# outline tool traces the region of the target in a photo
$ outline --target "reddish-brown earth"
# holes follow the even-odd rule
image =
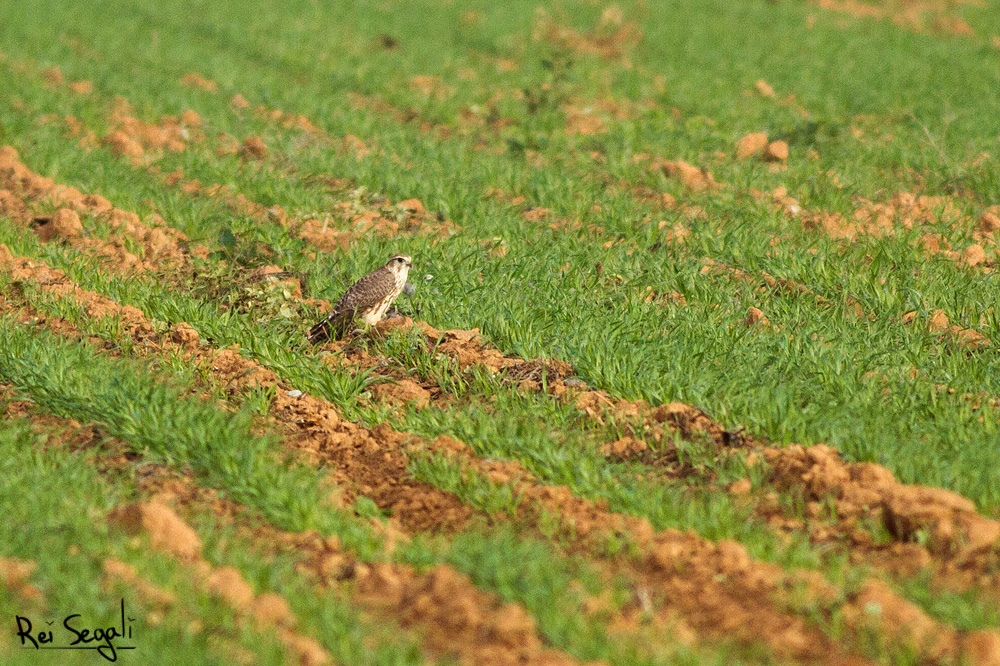
[[[30,560],[6,557],[0,557],[0,587],[5,588],[25,600],[40,600],[42,596],[40,590],[28,581],[37,567],[37,563]]]
[[[150,215],[145,223],[135,213],[117,208],[101,195],[83,193],[76,189],[55,183],[52,179],[36,174],[21,162],[18,153],[8,145],[0,148],[0,214],[24,226],[32,228],[43,242],[65,242],[91,251],[106,260],[106,265],[115,270],[128,270],[175,267],[184,261],[187,239],[182,233],[170,227],[158,215]],[[107,225],[111,234],[108,240],[100,238],[83,225],[80,215]],[[142,248],[142,257],[132,253],[126,239]]]
[[[442,438],[434,442],[414,442],[411,436],[395,432],[383,425],[372,431],[342,419],[333,407],[321,400],[305,394],[292,398],[271,372],[229,350],[212,350],[195,344],[191,335],[191,359],[210,359],[214,380],[236,391],[249,387],[277,384],[271,415],[286,428],[285,445],[308,458],[331,466],[334,480],[347,484],[346,493],[368,494],[383,508],[391,510],[398,523],[408,531],[429,529],[456,528],[473,512],[452,495],[410,479],[406,473],[406,448],[429,446],[453,455],[458,452],[466,465],[498,482],[513,481],[519,493],[530,501],[525,505],[528,517],[536,507],[559,516],[561,521],[584,541],[596,540],[595,547],[602,542],[602,535],[618,532],[645,546],[656,537],[646,521],[610,513],[600,506],[572,495],[568,488],[539,484],[516,463],[481,461],[471,456],[463,444]],[[65,278],[45,266],[25,267],[27,260],[8,259],[23,270],[34,270],[47,277],[44,289]],[[141,316],[133,311],[130,332],[146,335]],[[62,284],[66,293],[83,292],[74,286]],[[158,340],[154,344],[162,348],[174,346],[173,342]],[[761,599],[762,608],[770,607],[769,600]],[[92,294],[91,302],[99,302],[100,298]],[[149,351],[155,349],[144,336]],[[169,521],[159,521],[163,530]],[[144,525],[147,521],[142,516],[138,522]]]
[[[877,0],[867,3],[856,0],[814,0],[814,4],[823,9],[846,14],[856,17],[890,21],[899,26],[915,32],[931,32],[970,37],[976,34],[972,27],[960,17],[952,14],[956,6],[963,4],[968,0],[951,1],[947,0],[906,0],[901,2],[893,0]]]
[[[117,507],[108,514],[108,523],[130,535],[146,535],[152,548],[180,561],[198,587],[230,606],[239,623],[247,623],[259,631],[273,631],[298,664],[308,666],[329,663],[331,657],[319,642],[296,629],[300,623],[283,596],[272,592],[257,593],[239,570],[231,566],[213,566],[203,558],[201,538],[169,505],[213,513],[219,521],[234,523],[241,533],[267,549],[295,553],[300,559],[299,568],[336,591],[349,582],[352,601],[382,621],[417,630],[426,652],[470,664],[534,664],[554,666],[579,663],[571,657],[547,647],[536,629],[535,620],[518,604],[502,602],[493,595],[476,589],[468,578],[447,565],[439,565],[422,574],[407,565],[391,563],[364,564],[342,549],[336,537],[322,539],[313,532],[293,533],[279,531],[250,517],[252,513],[213,490],[195,486],[189,478],[155,465],[140,480],[140,490],[149,500]],[[160,621],[160,610],[178,605],[176,595],[148,581],[129,563],[111,557],[103,562],[105,585],[124,585],[134,590],[144,604],[154,609],[145,618],[153,625]],[[35,568],[34,562],[0,557],[0,582],[27,599],[38,593],[25,582]],[[77,430],[82,426],[65,418],[47,417],[46,429]]]
[[[231,566],[214,567],[202,558],[201,542],[196,532],[166,504],[154,501],[118,507],[108,515],[108,523],[132,535],[147,534],[152,547],[184,563],[199,586],[207,593],[218,598],[231,608],[240,620],[253,623],[259,630],[272,630],[298,664],[305,666],[317,666],[330,663],[330,656],[317,640],[295,630],[298,621],[283,597],[274,593],[256,594],[252,586],[237,569]],[[111,560],[105,562],[105,572],[134,585],[139,577],[128,564]],[[140,595],[151,596],[163,604],[169,594],[139,582]]]
[[[834,645],[783,607],[786,590],[803,579],[816,599],[826,599],[839,591],[807,575],[797,577],[749,558],[742,546],[667,531],[656,535],[645,521],[609,512],[604,506],[573,496],[568,488],[541,485],[517,463],[478,461],[463,443],[445,438],[426,443],[386,428],[367,429],[344,420],[330,404],[308,395],[292,397],[276,375],[239,355],[238,350],[212,350],[201,343],[196,330],[180,322],[166,335],[156,335],[141,314],[73,286],[59,271],[0,252],[3,267],[41,285],[44,291],[80,300],[95,317],[102,313],[125,318],[129,331],[151,351],[184,349],[193,362],[210,365],[213,381],[227,384],[232,394],[253,386],[275,386],[277,395],[271,415],[284,429],[289,448],[342,474],[348,496],[372,493],[380,507],[389,508],[406,532],[459,529],[473,512],[448,493],[439,505],[418,487],[407,486],[406,455],[425,448],[459,455],[462,463],[496,481],[512,483],[527,501],[521,517],[530,521],[535,506],[556,513],[564,525],[587,546],[587,556],[603,562],[598,554],[602,535],[617,532],[643,546],[638,559],[608,562],[625,570],[653,596],[649,604],[637,604],[636,616],[651,608],[661,622],[680,623],[699,636],[732,638],[745,643],[762,639],[728,623],[729,618],[758,619],[771,630],[764,640],[776,654],[826,663],[865,663]],[[475,331],[439,331],[423,326],[427,341],[465,366],[480,365],[507,376],[526,390],[539,391],[544,382],[547,392],[572,400],[589,418],[632,420],[638,434],[609,443],[608,454],[619,457],[648,454],[647,441],[660,441],[671,430],[690,438],[704,432],[717,446],[756,445],[742,434],[728,431],[698,410],[678,403],[654,408],[644,403],[618,400],[576,382],[567,384],[573,369],[563,363],[510,359],[476,339]],[[871,618],[865,609],[878,604],[887,620],[879,630],[892,636],[902,622],[909,630],[897,639],[914,641],[930,657],[988,655],[993,634],[958,635],[930,619],[877,581],[870,581],[843,605],[849,627],[858,631]],[[958,544],[976,543],[986,529],[966,499],[929,494],[898,483],[899,489],[878,496],[882,519],[895,540],[907,545],[916,533],[933,535],[932,545],[953,534]],[[38,226],[42,240],[73,242],[85,225],[63,212]],[[660,163],[653,167],[683,180],[690,189],[713,190],[717,185],[708,172],[684,163]],[[421,582],[408,598],[446,606],[444,598],[462,586],[446,574],[440,580]],[[215,594],[246,602],[253,594],[232,571],[220,570],[207,586]],[[419,402],[427,388],[412,380],[398,389],[382,389],[390,399],[408,395]],[[790,474],[786,492],[811,492],[814,476]],[[936,509],[929,512],[909,511],[899,499],[912,491]],[[0,204],[26,207],[34,200],[20,191],[8,190],[10,197],[0,196]],[[521,617],[513,613],[514,640],[530,643]],[[806,287],[770,278],[766,285],[810,294]],[[474,634],[487,633],[504,644],[502,632],[473,622]],[[955,549],[934,547],[927,552],[941,560]],[[401,614],[408,605],[396,606],[395,596],[384,603]],[[977,561],[959,548],[962,563]],[[443,624],[444,633],[462,631],[453,625]],[[867,504],[859,515],[874,516]],[[988,551],[993,541],[971,552]],[[361,568],[360,580],[374,573]],[[394,587],[377,579],[377,588]],[[447,620],[460,611],[449,607]],[[417,201],[408,211],[424,208]],[[771,483],[785,482],[777,475]]]

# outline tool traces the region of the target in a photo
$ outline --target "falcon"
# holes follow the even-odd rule
[[[381,320],[387,310],[404,289],[409,271],[412,265],[411,256],[398,254],[389,259],[385,265],[369,273],[354,283],[343,295],[326,318],[314,326],[309,332],[307,338],[313,345],[333,337],[338,338],[348,332],[356,319],[361,318],[369,327]]]

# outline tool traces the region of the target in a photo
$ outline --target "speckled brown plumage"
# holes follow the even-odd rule
[[[402,291],[407,279],[408,271],[412,264],[410,256],[404,255],[395,255],[383,266],[367,274],[352,285],[338,301],[329,315],[310,330],[307,339],[314,344],[332,338],[339,338],[349,331],[357,319],[361,318],[368,326],[372,326],[382,318],[389,307]]]

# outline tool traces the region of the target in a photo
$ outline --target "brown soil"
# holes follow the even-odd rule
[[[240,155],[246,159],[250,159],[263,160],[267,155],[267,148],[262,138],[258,136],[248,136],[243,141],[238,151]]]
[[[229,566],[214,567],[201,557],[201,544],[196,532],[166,504],[152,502],[115,508],[109,516],[109,521],[113,526],[124,528],[128,534],[148,533],[152,546],[185,563],[192,576],[197,580],[205,592],[218,598],[231,608],[239,620],[253,623],[260,630],[272,630],[299,665],[308,666],[330,663],[330,656],[317,640],[294,630],[298,620],[280,595],[268,593],[257,596],[252,587],[237,569]],[[129,565],[112,560],[104,562],[106,574],[137,586],[140,596],[151,596],[162,604],[171,595],[156,588],[141,580]]]
[[[71,92],[82,95],[91,93],[93,90],[93,85],[91,81],[82,80],[80,81],[75,81],[68,84],[67,86]]]
[[[183,86],[194,89],[198,89],[210,92],[218,92],[219,87],[217,83],[195,72],[191,72],[183,76],[180,81]]]
[[[971,350],[978,350],[991,347],[991,341],[978,331],[951,324],[949,319],[943,310],[938,309],[933,311],[927,319],[926,324],[927,329],[933,333],[940,334],[942,338],[952,340],[961,347]],[[918,312],[907,312],[902,319],[904,324],[915,324],[919,319]]]
[[[36,284],[45,292],[58,297],[69,296],[82,305],[88,314],[95,318],[101,318],[109,316],[121,318],[124,323],[137,329],[146,321],[140,310],[130,306],[123,306],[101,295],[78,288],[61,270],[50,268],[42,262],[13,256],[5,245],[0,244],[0,270],[10,273],[14,281],[30,281]]]
[[[284,429],[286,446],[313,463],[331,466],[333,480],[344,485],[348,501],[361,494],[370,497],[380,508],[390,511],[408,531],[459,529],[475,513],[453,495],[411,478],[407,471],[408,460],[404,445],[409,437],[382,426],[372,430],[342,419],[336,409],[328,402],[308,395],[289,397],[289,389],[269,370],[241,356],[237,348],[215,349],[196,342],[197,332],[185,323],[176,324],[168,335],[158,336],[141,311],[77,287],[60,271],[49,268],[44,263],[13,257],[5,246],[0,245],[0,269],[10,272],[16,280],[31,280],[47,293],[75,298],[95,318],[110,316],[120,318],[128,331],[148,351],[170,350],[183,351],[194,363],[207,366],[215,380],[233,394],[252,388],[276,386],[276,395],[270,413]]]
[[[287,129],[296,129],[301,130],[314,137],[324,139],[328,138],[325,132],[304,115],[291,113],[264,105],[258,105],[254,110],[255,115],[277,125]],[[246,108],[249,104],[242,96],[238,95],[233,98],[233,108]],[[240,100],[247,104],[242,107]]]
[[[674,403],[653,407],[641,400],[633,401],[615,399],[603,391],[590,390],[585,382],[575,377],[575,371],[569,363],[552,359],[525,359],[507,356],[484,341],[477,330],[438,330],[423,322],[414,322],[405,316],[385,320],[376,325],[373,335],[385,335],[395,329],[415,329],[423,335],[427,351],[446,355],[456,360],[462,370],[476,365],[485,368],[526,392],[544,392],[557,398],[571,402],[588,417],[603,425],[609,419],[633,424],[635,438],[664,443],[666,432],[675,432],[685,439],[707,437],[721,448],[743,445],[751,441],[739,432],[726,430],[700,410],[681,403]],[[350,363],[366,369],[378,368],[385,373],[386,359],[356,347],[348,340],[327,343],[325,348],[341,352],[331,356],[331,363]],[[436,385],[425,381],[417,387],[426,391],[432,401],[446,400]],[[404,387],[400,396],[407,394],[410,387]],[[406,375],[399,374],[398,379],[407,379]],[[386,388],[388,394],[396,389]]]
[[[894,572],[911,575],[926,567],[936,568],[945,580],[962,588],[977,586],[1000,588],[1000,579],[993,573],[998,565],[996,549],[1000,536],[1000,523],[979,515],[971,501],[951,491],[899,483],[887,469],[871,463],[845,463],[834,449],[821,445],[811,447],[765,448],[759,452],[770,467],[770,481],[777,489],[799,495],[806,503],[806,512],[812,519],[825,516],[824,502],[833,502],[836,508],[836,522],[817,520],[811,536],[818,542],[834,542],[846,539],[855,553],[869,553],[874,561],[887,566]],[[775,520],[770,521],[780,528],[803,528],[799,521],[783,522],[783,513],[773,497],[764,501],[757,509]],[[879,546],[865,524],[883,526],[894,540]]]
[[[744,320],[744,324],[747,328],[751,328],[755,326],[759,326],[765,328],[771,327],[771,323],[763,312],[763,311],[755,307],[750,307],[748,310],[746,319]]]
[[[775,92],[772,86],[762,79],[755,82],[755,91],[761,96],[767,98],[775,98]]]
[[[139,597],[145,604],[156,607],[171,607],[176,601],[176,596],[171,592],[163,589],[140,576],[130,564],[116,559],[106,559],[103,564],[104,577],[106,584],[111,585],[121,583],[135,590]]]
[[[930,659],[945,663],[964,663],[982,665],[995,664],[1000,653],[991,650],[1000,646],[1000,634],[986,631],[973,632],[962,636],[954,630],[940,625],[915,605],[900,599],[892,589],[882,581],[867,580],[845,611],[846,621],[857,626],[870,626],[895,643],[913,646]],[[989,647],[990,653],[983,650]],[[878,609],[874,614],[871,609]]]
[[[37,567],[37,563],[31,560],[27,560],[0,556],[0,585],[25,600],[40,600],[42,595],[39,589],[27,581]]]
[[[117,208],[100,195],[82,193],[74,188],[57,184],[51,179],[36,174],[21,162],[16,150],[4,145],[0,150],[0,213],[33,230],[45,242],[66,242],[91,251],[102,257],[110,268],[120,271],[175,267],[185,262],[187,238],[180,232],[171,228],[157,215],[150,216],[145,223],[135,213]],[[88,234],[79,215],[89,216],[105,222],[110,226],[111,238],[107,241]],[[144,250],[140,258],[128,249],[130,243],[136,244]],[[57,209],[52,214],[46,213],[53,208]]]
[[[160,175],[159,169],[151,164],[164,150],[183,151],[192,145],[205,142],[201,118],[195,111],[187,110],[180,117],[164,116],[153,125],[132,117],[130,102],[119,96],[115,99],[110,121],[111,131],[100,141],[116,155],[129,159],[136,166],[149,165],[149,173]],[[229,186],[203,186],[196,180],[185,180],[181,171],[162,176],[163,181],[190,194],[203,194],[223,199],[234,211],[264,220],[276,220],[284,226],[301,228],[303,238],[325,249],[332,250],[345,247],[353,236],[338,230],[326,230],[326,221],[308,220],[294,220],[279,207],[266,208],[233,191]],[[182,233],[166,226],[158,216],[153,216],[154,231],[135,228],[139,220],[130,213],[123,212],[116,215],[125,220],[127,228],[123,230],[154,254],[171,254],[175,260],[183,252],[176,246],[187,241]],[[447,235],[458,229],[450,221],[429,220],[430,216],[415,214],[401,224],[399,220],[376,225],[378,233],[424,232],[432,227]],[[254,112],[285,127],[295,127],[317,136],[326,135],[305,117],[260,106]],[[245,159],[262,160],[267,157],[267,147],[259,136],[248,136],[240,143],[234,139],[230,150],[220,138],[219,151],[242,155]],[[93,134],[74,118],[66,118],[67,126],[73,135],[84,134],[83,142]],[[122,249],[115,265],[137,268],[139,262]],[[197,75],[186,75],[185,85],[211,90],[215,83],[206,88]],[[202,246],[190,247],[191,254],[203,257],[208,253]],[[250,104],[238,94],[233,103],[237,109]],[[4,212],[3,187],[0,183],[0,213]]]
[[[916,243],[928,256],[942,255],[961,265],[990,273],[996,267],[996,229],[1000,227],[1000,207],[994,206],[985,210],[977,221],[963,214],[958,200],[945,196],[932,196],[903,192],[896,193],[887,203],[877,203],[860,198],[853,214],[848,218],[838,213],[802,211],[796,200],[785,197],[783,192],[774,194],[774,200],[793,216],[799,216],[805,230],[820,230],[835,239],[850,242],[862,236],[884,237],[893,235],[902,230],[920,229],[926,232]],[[954,249],[948,237],[956,232],[961,237],[970,236],[974,242],[966,244],[961,250]]]
[[[660,165],[659,168],[661,168],[669,174],[672,172],[688,182],[685,183],[692,189],[702,189],[715,186],[714,180],[707,173],[703,171],[682,163],[678,164],[674,163],[672,166]],[[464,343],[470,342],[471,338],[464,340],[456,339],[444,341],[457,343],[454,352],[460,359],[462,353],[466,353],[467,349]],[[730,433],[719,432],[720,438],[727,438],[732,437]],[[694,172],[700,174],[699,178],[695,178]],[[484,356],[493,356],[494,361],[499,362],[495,356],[491,355]],[[686,411],[682,410],[678,414],[686,414]],[[606,413],[606,409],[602,408],[602,412]],[[615,401],[609,400],[613,405]],[[0,203],[4,199],[0,197]],[[498,358],[503,359],[502,354]],[[682,167],[688,167],[686,170]],[[505,470],[504,473],[510,472]]]
[[[432,75],[418,75],[410,78],[409,83],[410,89],[423,95],[437,99],[445,99],[455,91],[451,87],[444,84],[440,76]]]
[[[425,350],[454,358],[462,370],[475,366],[484,367],[494,374],[498,373],[509,382],[528,392],[541,392],[544,383],[548,393],[558,396],[564,395],[568,388],[563,380],[575,374],[569,363],[551,359],[523,359],[504,355],[501,351],[487,344],[481,337],[478,329],[466,330],[438,330],[423,322],[414,323],[409,317],[394,317],[378,323],[372,334],[376,336],[383,336],[395,329],[416,329],[424,336]],[[366,350],[356,347],[349,339],[327,343],[324,347],[341,353],[331,356],[331,363],[356,365],[363,368],[383,368],[387,365],[384,357],[369,354]],[[435,401],[448,399],[434,382],[423,381],[418,385],[404,374],[389,375],[397,378],[396,388],[376,386],[373,390],[379,393],[386,393],[389,397],[422,396]]]
[[[375,384],[369,388],[374,397],[391,405],[407,404],[411,403],[418,408],[427,406],[431,399],[431,391],[425,388],[420,383],[407,378],[395,381]]]
[[[736,159],[743,160],[755,156],[763,156],[764,153],[768,146],[768,138],[766,133],[761,132],[757,132],[746,135],[739,140],[736,145]]]
[[[421,118],[421,114],[417,111],[412,109],[401,109],[390,104],[377,96],[369,96],[354,92],[348,92],[347,96],[354,109],[388,114],[398,122],[405,124],[415,123],[422,132],[429,133],[433,132],[442,139],[449,137],[453,133],[453,128],[427,118]]]
[[[425,574],[417,574],[411,567],[395,564],[362,565],[341,549],[335,537],[323,540],[310,533],[292,534],[279,532],[265,525],[252,526],[249,512],[211,490],[194,486],[189,479],[157,466],[141,480],[140,491],[152,498],[143,504],[120,507],[109,515],[111,523],[132,533],[147,532],[153,546],[187,563],[205,590],[231,606],[241,618],[251,617],[259,631],[274,626],[285,644],[297,650],[301,658],[323,654],[319,646],[306,637],[295,640],[289,632],[297,623],[283,598],[272,593],[257,595],[238,571],[230,567],[213,568],[201,559],[198,536],[164,503],[168,502],[206,508],[225,520],[235,520],[243,532],[251,532],[254,541],[281,550],[296,550],[303,558],[302,567],[327,585],[339,586],[342,581],[351,581],[355,602],[372,613],[403,626],[419,630],[426,650],[435,655],[456,657],[463,663],[575,663],[571,658],[545,647],[535,628],[534,621],[518,604],[503,604],[492,595],[477,590],[466,577],[446,566],[438,566]],[[133,587],[144,601],[155,606],[171,606],[175,596],[145,581],[127,563],[111,560],[105,562],[105,577],[109,584],[120,581]],[[151,622],[158,613],[150,613]]]
[[[322,460],[339,459],[348,461],[340,467],[382,506],[393,510],[405,528],[412,530],[440,527],[442,515],[450,512],[426,494],[415,506],[407,500],[415,494],[400,477],[405,476],[405,463],[402,454],[379,454],[383,449],[401,446],[409,438],[382,426],[367,433],[360,427],[341,420],[332,408],[309,396],[290,398],[279,386],[275,412],[279,419],[295,425],[301,448],[311,452]],[[534,503],[556,513],[580,538],[614,531],[643,541],[643,535],[652,534],[646,521],[618,516],[573,496],[568,489],[537,484],[517,463],[483,463],[469,458],[469,464],[496,481],[514,481],[519,492]],[[668,405],[651,411],[642,403],[614,402],[598,391],[582,393],[577,406],[599,418],[610,412],[626,416],[643,416],[649,425],[668,424],[690,437],[695,431],[707,432],[721,443],[732,440],[732,435],[724,432],[703,414],[684,405]],[[954,515],[943,520],[939,514],[930,513],[933,535],[958,535],[958,543],[974,543],[970,534],[981,540],[985,527],[990,527],[994,540],[1000,531],[996,524],[977,516],[968,501],[935,489],[923,489],[934,495],[956,499],[949,505]],[[237,380],[237,386],[263,385],[277,380],[272,374],[227,349],[214,354],[214,368],[221,382],[228,377]],[[903,539],[928,525],[927,516],[890,502],[885,505],[897,532]],[[387,484],[371,472],[373,458],[358,450],[357,440],[371,441],[374,458],[383,458],[392,478]],[[468,454],[467,446],[442,439],[432,444],[437,449]],[[167,530],[155,516],[148,518],[139,509],[131,524],[160,524],[154,529]],[[347,451],[323,451],[332,441],[346,446]],[[434,514],[433,520],[422,523],[413,519],[428,512]],[[52,274],[46,267],[35,267],[34,277]],[[813,477],[803,472],[799,484],[807,487]],[[772,646],[781,653],[794,648],[779,642]],[[166,543],[190,545],[190,539],[173,538]],[[454,500],[454,504],[461,517],[468,515],[468,510]],[[382,484],[378,487],[362,485],[369,479]],[[691,625],[702,631],[711,631],[708,623],[703,627]],[[841,515],[847,515],[847,509],[837,506]],[[909,487],[896,484],[905,493]],[[686,619],[690,610],[681,610]],[[189,327],[176,327],[181,330],[194,330]],[[91,303],[101,298],[90,297]]]
[[[357,137],[353,135],[347,135],[342,139],[340,148],[341,152],[352,152],[359,161],[363,159],[373,152],[367,144]]]
[[[428,235],[443,238],[456,234],[459,228],[453,223],[427,211],[420,201],[412,199],[393,204],[387,199],[381,197],[378,203],[369,203],[364,200],[361,189],[348,192],[348,200],[335,204],[333,213],[322,217],[308,216],[292,216],[279,206],[266,207],[233,190],[230,186],[202,185],[198,180],[186,180],[181,172],[174,172],[163,177],[166,183],[180,188],[189,194],[217,198],[239,214],[248,215],[263,222],[277,223],[322,252],[336,252],[346,249],[351,242],[365,234],[372,233],[387,237],[397,237],[403,235]]]
[[[765,160],[773,162],[784,162],[789,157],[789,148],[787,142],[779,140],[768,143],[764,153]]]
[[[159,119],[156,124],[147,123],[132,116],[132,106],[125,98],[119,97],[115,99],[110,121],[110,132],[100,140],[117,156],[130,158],[133,163],[138,165],[147,163],[164,151],[179,152],[185,150],[189,143],[196,143],[204,140],[200,117],[193,111],[185,111],[180,117],[166,116]]]
[[[421,574],[407,565],[390,563],[364,564],[342,549],[336,537],[322,539],[314,532],[286,533],[248,517],[251,513],[228,500],[211,499],[216,493],[196,487],[187,477],[173,478],[169,495],[159,491],[151,503],[172,501],[192,510],[210,510],[227,522],[234,522],[239,532],[266,550],[296,553],[301,559],[299,568],[326,586],[340,589],[348,582],[353,601],[380,620],[418,631],[425,651],[438,657],[455,657],[463,664],[577,664],[570,656],[545,647],[532,618],[519,604],[503,603],[493,595],[478,590],[466,576],[443,564]],[[272,628],[305,664],[325,663],[326,653],[313,639],[293,632],[298,623],[284,598],[274,593],[257,594],[235,567],[214,567],[197,558],[190,568],[206,590],[232,607],[240,617],[251,619],[259,630]],[[170,513],[170,523],[183,521],[164,504],[159,504],[159,511]],[[165,535],[154,527],[147,530],[153,542]]]
[[[956,3],[948,0],[874,0],[870,3],[864,3],[857,0],[814,0],[814,4],[823,9],[851,15],[856,17],[888,20],[905,29],[920,33],[926,32],[939,33],[967,37],[976,36],[975,31],[960,17],[952,15],[956,5],[961,5],[966,0],[960,0]]]
[[[708,171],[680,160],[670,161],[659,158],[653,158],[650,165],[651,170],[661,170],[667,177],[679,180],[685,188],[693,192],[698,192],[718,189],[720,186]]]
[[[565,132],[569,134],[592,135],[605,132],[606,130],[604,122],[600,116],[595,114],[594,111],[588,108],[583,109],[573,106],[566,106],[564,112],[566,117],[565,128]]]
[[[593,54],[609,60],[620,60],[627,56],[642,39],[642,33],[635,21],[626,21],[622,10],[615,5],[605,9],[596,25],[589,32],[581,32],[571,27],[560,25],[543,9],[536,10],[536,19],[533,31],[533,40],[538,41],[546,41],[561,49],[581,54]]]
[[[332,472],[331,480],[341,485],[344,490],[342,501],[351,503],[359,494],[369,497],[383,510],[389,511],[406,532],[453,530],[460,529],[475,513],[453,495],[411,478],[407,470],[407,444],[412,437],[394,431],[383,424],[371,430],[342,419],[332,405],[320,399],[307,395],[292,397],[279,388],[271,413],[281,423],[286,425],[286,444],[312,463],[330,465]]]
[[[152,547],[178,559],[191,561],[197,558],[201,551],[201,542],[195,531],[182,521],[163,504],[143,503],[116,508],[109,516],[109,522],[131,535],[136,535],[142,532],[149,532]]]
[[[750,561],[742,547],[736,543],[712,544],[699,538],[670,531],[655,535],[646,521],[610,513],[603,507],[575,497],[568,488],[539,484],[519,464],[508,462],[501,467],[466,457],[466,464],[495,481],[513,483],[518,493],[527,500],[524,519],[537,507],[559,516],[565,527],[583,543],[599,544],[606,534],[625,534],[650,553],[644,567],[635,567],[631,575],[656,592],[661,622],[677,622],[678,615],[699,634],[750,642],[759,641],[761,633],[746,627],[760,627],[760,622],[773,622],[767,643],[780,656],[804,659],[827,659],[823,663],[866,663],[837,653],[828,640],[814,632],[801,621],[773,607],[774,598],[788,585],[780,568]],[[576,403],[582,410],[599,420],[612,413],[622,418],[641,418],[654,439],[662,439],[665,428],[676,429],[689,438],[701,431],[722,445],[742,442],[741,436],[725,431],[701,412],[685,405],[668,405],[653,409],[641,402],[614,401],[601,392],[589,391],[580,394]],[[609,454],[643,453],[646,444],[631,438],[611,444]],[[737,592],[711,582],[721,576],[731,583],[735,571],[727,568],[735,556],[737,571],[744,571],[749,578],[735,585]],[[686,589],[711,590],[710,595],[698,597],[685,605],[674,600]],[[470,354],[478,349],[463,348],[466,362],[477,362]],[[467,447],[455,441],[455,452],[467,456]],[[693,581],[692,572],[704,569],[702,577]],[[464,343],[474,340],[474,332],[466,332]],[[552,384],[558,387],[560,379],[557,375]],[[707,557],[712,564],[702,562]]]
[[[774,600],[760,591],[782,587],[768,578],[777,574],[770,566],[748,560],[739,544],[712,544],[695,536],[666,532],[656,535],[645,521],[611,513],[601,506],[573,496],[568,488],[540,485],[516,463],[492,463],[469,458],[468,463],[497,481],[513,481],[519,493],[529,500],[525,507],[539,506],[553,513],[584,542],[601,543],[601,535],[616,533],[628,536],[643,548],[645,566],[634,573],[650,583],[652,590],[666,590],[663,608],[672,610],[671,622],[678,613],[699,632],[711,636],[726,624],[723,619],[742,609],[743,618],[754,617],[773,624],[774,631],[764,639],[773,650],[782,655],[818,655],[828,663],[848,663],[825,638],[774,607]],[[291,397],[279,383],[272,415],[289,429],[291,447],[318,461],[335,463],[338,480],[350,483],[353,491],[368,494],[382,507],[390,509],[407,530],[428,529],[463,523],[471,512],[449,494],[408,481],[405,474],[406,446],[429,446],[454,451],[456,447],[447,442],[419,443],[382,425],[372,431],[342,420],[331,406],[311,396]],[[734,438],[695,409],[682,405],[668,405],[653,409],[641,402],[614,401],[601,392],[589,391],[578,396],[578,407],[600,419],[609,414],[641,418],[651,428],[673,427],[690,434],[699,429],[724,445]],[[210,355],[218,379],[235,381],[234,391],[240,386],[277,384],[276,376],[229,350],[202,350]],[[426,335],[453,345],[451,352],[460,357],[478,346],[479,356],[466,362],[491,359],[498,369],[523,366],[528,362],[506,359],[498,353],[485,353],[472,331],[446,336],[441,331],[425,330]],[[47,281],[55,274],[55,283],[78,295],[74,287],[66,287],[64,278],[47,268],[9,257],[5,264]],[[711,590],[690,604],[681,590]],[[551,387],[567,389],[557,366]],[[761,639],[759,632],[736,637],[753,643]],[[193,336],[180,334],[193,347]],[[964,521],[976,514],[961,513]],[[715,580],[725,576],[725,586]],[[745,572],[742,579],[735,571]]]

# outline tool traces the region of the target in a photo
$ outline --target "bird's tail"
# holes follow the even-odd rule
[[[307,335],[307,340],[313,344],[317,344],[332,338],[334,339],[338,338],[342,335],[343,323],[341,315],[335,311],[311,328]]]

